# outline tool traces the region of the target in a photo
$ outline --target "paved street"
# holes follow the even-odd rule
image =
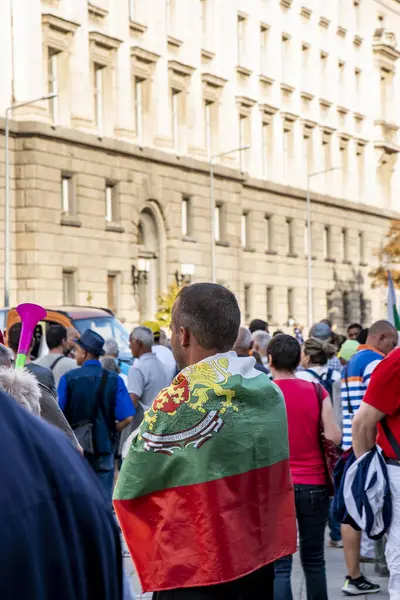
[[[326,548],[326,556],[328,576],[328,592],[329,600],[336,600],[345,598],[340,590],[343,584],[343,578],[345,573],[345,569],[343,555],[343,551],[339,549],[334,549]],[[294,600],[306,600],[305,585],[304,580],[297,556],[296,556],[295,567],[293,577],[293,596]],[[388,582],[388,578],[376,577],[374,574],[374,565],[368,564],[363,565],[363,573],[373,580],[382,585],[383,592],[373,596],[377,600],[388,599],[387,586]],[[141,590],[130,558],[125,558],[125,567],[128,573],[131,577],[132,586],[136,594],[138,600],[141,598]],[[149,598],[151,595],[145,594],[142,598]]]

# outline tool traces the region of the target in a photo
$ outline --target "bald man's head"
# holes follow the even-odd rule
[[[374,323],[369,329],[366,343],[386,356],[388,354],[398,345],[398,333],[394,326],[386,320],[381,320]]]

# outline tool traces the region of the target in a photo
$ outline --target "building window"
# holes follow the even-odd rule
[[[262,177],[266,178],[270,175],[269,170],[269,166],[270,150],[272,146],[271,142],[272,140],[272,125],[267,122],[262,122],[262,152],[261,156],[262,162]]]
[[[328,58],[328,54],[325,52],[323,50],[320,54],[320,66],[321,88],[321,94],[325,99],[327,96],[327,72]]]
[[[343,262],[348,262],[349,258],[348,249],[348,230],[344,228],[344,229],[341,230],[341,240],[342,256]]]
[[[331,233],[331,229],[329,226],[325,226],[323,232],[323,249],[324,259],[326,260],[330,260],[332,255],[332,248]]]
[[[118,221],[117,208],[117,186],[113,183],[106,183],[105,192],[105,219],[107,223],[113,223]]]
[[[343,93],[344,92],[345,84],[345,62],[339,59],[338,64],[338,77],[339,93]]]
[[[244,305],[245,321],[247,322],[250,320],[251,316],[251,286],[247,283],[244,287]]]
[[[290,65],[289,60],[290,62],[290,35],[283,33],[281,39],[281,51],[282,73],[282,78],[284,82],[287,77],[289,70]]]
[[[308,76],[309,62],[310,48],[308,44],[303,43],[301,48],[302,52],[301,57],[301,75],[302,85],[303,89],[307,89],[308,85]]]
[[[331,157],[331,134],[323,132],[322,140],[323,160],[323,165],[325,173],[324,177],[325,179],[325,192],[329,191],[330,187],[331,172],[327,172],[332,168]]]
[[[134,83],[134,90],[135,112],[135,119],[136,137],[139,144],[143,143],[143,90],[144,80],[135,76]]]
[[[58,72],[59,52],[50,48],[48,50],[48,94],[56,94],[57,96],[49,100],[51,118],[53,124],[58,124],[59,120],[59,100],[58,96],[59,92],[58,88],[59,78]]]
[[[212,153],[212,111],[214,103],[205,99],[204,108],[205,132],[205,150],[206,148],[208,158],[211,159]]]
[[[202,35],[202,44],[203,48],[206,45],[205,42],[207,38],[208,12],[208,1],[206,0],[200,0],[201,7],[200,8],[201,31]]]
[[[380,74],[380,90],[381,112],[381,118],[390,122],[392,115],[392,101],[393,79],[393,72],[387,69],[382,68]]]
[[[167,34],[171,34],[172,33],[174,28],[175,6],[175,0],[165,0],[166,4],[165,6],[166,10],[166,26]]]
[[[353,5],[354,5],[355,21],[355,27],[357,31],[360,29],[360,19],[361,15],[360,14],[361,7],[360,6],[360,0],[354,0]]]
[[[222,242],[223,240],[223,228],[222,230],[223,224],[222,220],[223,214],[223,209],[222,205],[218,204],[217,204],[215,208],[215,241],[218,242]]]
[[[243,15],[239,14],[237,16],[237,57],[238,65],[243,65],[245,62],[245,37],[246,23],[246,19]]]
[[[269,323],[274,321],[273,320],[274,309],[273,302],[273,288],[269,286],[269,287],[266,288],[266,310],[267,320]]]
[[[129,6],[129,17],[131,21],[134,21],[135,19],[135,6],[136,0],[128,0]]]
[[[382,205],[385,207],[390,207],[391,201],[392,171],[393,167],[392,158],[387,152],[381,158],[378,165],[377,176],[380,196],[383,201]]]
[[[270,215],[266,215],[264,219],[264,235],[265,251],[270,253],[273,249],[273,239],[272,222],[272,218]]]
[[[293,288],[288,288],[287,291],[287,308],[288,322],[290,318],[294,318],[294,312],[295,314],[294,305],[294,292]]]
[[[251,234],[250,225],[250,216],[248,212],[244,212],[242,215],[241,220],[241,242],[242,248],[246,249],[250,247],[250,232]]]
[[[361,71],[360,69],[356,67],[354,70],[354,75],[355,89],[356,99],[359,99],[361,91]]]
[[[358,182],[357,188],[358,200],[361,201],[363,200],[364,192],[365,167],[365,160],[364,145],[360,144],[357,144],[356,149],[357,174],[357,184]]]
[[[288,121],[284,121],[283,136],[283,174],[285,181],[289,179],[290,175],[291,164],[293,149],[293,132],[291,123],[288,123]]]
[[[63,291],[63,306],[71,306],[76,305],[76,287],[75,282],[76,278],[76,274],[75,270],[71,269],[66,269],[62,271]]]
[[[261,24],[260,29],[260,73],[265,75],[268,71],[268,39],[269,31],[266,25]]]
[[[313,169],[313,130],[309,127],[305,127],[303,132],[304,150],[305,163],[306,175],[312,173]]]
[[[243,148],[250,145],[250,119],[248,115],[239,114],[239,148]],[[240,167],[241,171],[246,171],[248,168],[248,155],[246,150],[241,150],[239,153]]]
[[[73,176],[70,174],[61,174],[61,193],[62,215],[75,215],[74,189],[74,185]]]
[[[286,234],[288,242],[288,255],[290,256],[294,256],[295,254],[295,246],[294,233],[295,235],[294,221],[291,217],[286,219],[286,223],[287,229]]]
[[[339,143],[340,159],[340,170],[341,188],[340,192],[342,197],[346,197],[346,192],[348,168],[348,140],[344,138],[341,138]]]
[[[107,275],[107,306],[114,314],[118,314],[119,302],[119,274],[114,272],[109,272]]]
[[[192,219],[191,218],[191,198],[187,196],[183,196],[181,204],[181,222],[182,236],[185,237],[190,236],[192,232],[191,223]]]
[[[104,110],[103,112],[104,104],[104,72],[105,66],[95,63],[94,66],[94,96],[95,118],[95,124],[98,134],[102,136],[103,130],[103,126]]]
[[[172,128],[172,133],[173,147],[177,150],[179,150],[180,144],[179,128],[180,116],[180,98],[181,94],[180,90],[172,89],[171,92],[171,106]]]
[[[358,236],[359,252],[359,260],[361,265],[365,264],[366,260],[365,245],[365,237],[364,232],[359,232]]]

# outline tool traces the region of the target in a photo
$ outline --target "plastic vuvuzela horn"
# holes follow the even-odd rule
[[[16,361],[16,368],[23,368],[25,365],[27,356],[31,343],[34,330],[39,321],[45,318],[47,314],[46,310],[42,307],[38,305],[29,303],[21,304],[16,309],[21,319],[22,326]]]

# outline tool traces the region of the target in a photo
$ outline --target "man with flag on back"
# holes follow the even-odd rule
[[[148,412],[123,464],[114,495],[114,505],[144,591],[155,591],[157,600],[168,600],[177,593],[181,599],[224,598],[249,600],[255,597],[273,598],[273,561],[296,551],[296,528],[293,493],[288,460],[289,454],[285,405],[280,391],[265,374],[255,370],[253,357],[239,358],[231,349],[236,339],[240,323],[240,311],[234,295],[224,287],[209,283],[201,283],[182,288],[173,307],[171,344],[175,358],[182,370],[169,387],[161,391]]]

